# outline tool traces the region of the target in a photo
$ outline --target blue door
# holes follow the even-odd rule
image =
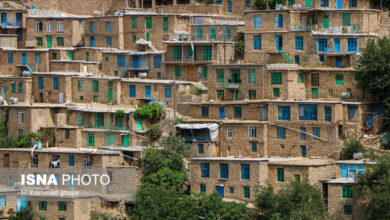
[[[139,68],[139,56],[133,56],[133,67],[135,68]]]
[[[219,118],[225,118],[225,107],[219,107]]]
[[[223,199],[224,197],[224,186],[216,186],[216,190]]]
[[[91,47],[95,47],[95,37],[90,37],[90,41]]]
[[[342,0],[336,0],[336,8],[340,9],[341,7],[342,9]]]
[[[16,13],[16,24],[18,25],[22,25],[22,13]]]
[[[151,98],[151,86],[150,85],[146,85],[145,88],[145,97],[147,98]]]
[[[7,24],[7,12],[2,12],[1,15],[1,23],[3,24]]]
[[[278,51],[282,50],[283,44],[282,36],[281,35],[277,35],[276,38],[276,51]]]
[[[231,12],[232,12],[232,1],[229,1],[228,4],[228,11]]]
[[[336,67],[342,67],[342,57],[340,56],[336,56]]]
[[[301,155],[302,157],[306,157],[306,146],[301,146]]]
[[[17,199],[16,208],[16,212],[18,212],[24,209],[25,207],[26,209],[26,196],[24,195],[22,196],[18,196]]]
[[[26,65],[26,53],[22,53],[22,65]]]
[[[334,45],[334,51],[336,52],[340,51],[340,38],[335,38],[334,41],[335,42]]]

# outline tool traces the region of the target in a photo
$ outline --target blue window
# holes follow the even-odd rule
[[[257,142],[252,142],[251,144],[251,148],[252,152],[257,152]]]
[[[364,174],[364,166],[358,165],[357,168],[357,174],[359,175],[360,174]]]
[[[325,114],[325,121],[331,121],[332,110],[330,106],[325,106],[325,110],[324,108]]]
[[[220,164],[220,178],[224,179],[228,179],[229,173],[229,168],[228,164]]]
[[[325,56],[323,55],[319,55],[319,60],[320,62],[324,62],[325,60]]]
[[[91,47],[95,47],[95,38],[96,37],[92,36],[90,38],[90,45]]]
[[[329,7],[329,0],[320,0],[320,7]]]
[[[68,158],[68,166],[74,166],[74,156],[73,155],[69,155]]]
[[[151,98],[151,86],[149,85],[145,85],[145,97],[147,98]]]
[[[6,197],[7,196],[0,196],[0,207],[6,207],[6,202],[7,204],[6,200],[7,202]]]
[[[318,39],[318,52],[325,52],[326,54],[327,50],[327,39]]]
[[[245,0],[245,6],[249,8],[250,6],[250,0]]]
[[[317,120],[317,116],[318,112],[317,109],[317,105],[304,104],[300,104],[299,107],[299,120]]]
[[[71,187],[75,186],[74,185],[74,175],[73,174],[69,174],[70,178],[69,183],[68,181],[68,186]]]
[[[198,153],[200,154],[204,154],[204,144],[198,144]]]
[[[130,97],[134,98],[136,95],[136,85],[129,85],[129,97]]]
[[[106,22],[106,31],[107,33],[111,33],[111,22]]]
[[[218,5],[222,5],[222,0],[216,0],[216,4]]]
[[[253,38],[253,49],[256,50],[261,50],[261,36],[259,35],[255,36]]]
[[[256,29],[260,29],[261,27],[261,15],[255,15],[254,18],[254,28]]]
[[[300,127],[300,140],[306,140],[306,127]]]
[[[300,56],[298,55],[297,54],[294,58],[295,63],[298,65],[300,65]]]
[[[209,108],[207,106],[203,106],[202,105],[201,110],[202,117],[209,117]]]
[[[41,64],[41,55],[39,54],[35,54],[35,64]]]
[[[286,128],[277,126],[277,139],[286,139]]]
[[[166,86],[165,89],[165,98],[171,98],[171,87],[170,86]]]
[[[16,23],[18,26],[22,25],[22,13],[18,12],[16,14]]]
[[[283,28],[283,15],[275,15],[275,28]]]
[[[154,68],[156,69],[160,69],[162,65],[162,56],[154,56]]]
[[[201,163],[201,177],[204,178],[209,178],[210,174],[209,172],[210,168],[210,167],[209,163]]]
[[[95,33],[95,23],[94,22],[90,22],[90,33]]]
[[[7,12],[2,12],[1,15],[1,23],[3,24],[7,24]]]
[[[343,178],[347,178],[348,176],[348,165],[346,164],[342,164],[340,165],[341,171],[341,177]]]
[[[232,1],[228,1],[228,12],[232,12]]]
[[[241,118],[242,116],[242,107],[234,107],[234,118]]]
[[[289,121],[290,119],[290,106],[279,106],[278,109],[278,120],[285,120]]]
[[[112,41],[111,37],[107,37],[106,39],[106,43],[108,47],[112,46]]]
[[[14,62],[14,54],[12,53],[8,53],[8,64],[13,64]]]
[[[225,118],[225,107],[221,106],[223,107],[219,107],[219,118]]]
[[[53,80],[53,89],[55,90],[59,90],[59,81],[58,77],[54,77]]]
[[[117,66],[118,68],[122,68],[126,67],[126,56],[122,55],[117,55]]]
[[[38,89],[44,89],[44,78],[42,77],[38,77]]]
[[[313,132],[313,140],[315,141],[319,141],[320,139],[319,140],[320,136],[320,128],[318,127],[314,127],[312,128]]]
[[[250,178],[250,164],[241,164],[241,179],[244,179],[249,180]]]
[[[356,118],[356,106],[349,105],[348,108],[348,120],[355,120]]]
[[[357,39],[355,38],[348,38],[347,43],[348,49],[347,47],[348,52],[358,52],[357,43]]]
[[[295,50],[303,50],[303,37],[299,36],[300,37],[295,37]]]
[[[17,29],[16,32],[17,36],[17,40],[20,41],[24,40],[23,39],[23,31],[21,29]]]

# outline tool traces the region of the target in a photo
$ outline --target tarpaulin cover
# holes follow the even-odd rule
[[[209,129],[210,133],[211,140],[213,140],[217,138],[218,136],[218,129],[219,125],[214,123],[212,124],[180,124],[175,126],[176,128],[185,129],[195,130],[198,129]]]

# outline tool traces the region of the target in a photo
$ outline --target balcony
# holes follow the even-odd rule
[[[224,88],[229,89],[239,89],[240,88],[240,84],[238,83],[224,83]]]
[[[210,141],[211,139],[211,137],[209,136],[183,136],[184,138],[187,142],[196,141]]]
[[[123,127],[117,126],[106,126],[102,125],[104,126],[96,125],[80,125],[84,128],[89,129],[97,129],[112,130],[129,130],[129,127],[121,126]]]
[[[292,25],[291,30],[292,31],[311,31],[312,29],[310,25],[303,24],[300,24],[296,25]]]
[[[149,67],[149,63],[147,62],[141,61],[143,62],[127,62],[126,65],[126,69],[131,70],[147,70],[151,69]]]
[[[2,21],[1,26],[4,28],[8,26],[18,27],[22,26],[22,22],[20,21],[21,22],[14,21],[16,22],[6,21],[8,22],[3,22]]]
[[[326,53],[329,54],[334,54],[338,55],[345,54],[351,54],[360,52],[360,47],[342,47],[340,48],[336,48],[338,49],[332,48],[328,48]]]

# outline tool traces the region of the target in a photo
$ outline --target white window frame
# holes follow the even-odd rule
[[[251,138],[256,138],[256,134],[257,132],[256,127],[248,127],[248,137]]]
[[[41,21],[35,21],[35,24],[36,32],[42,32],[43,28],[43,22]]]
[[[46,32],[52,32],[52,22],[46,22]]]
[[[23,123],[24,121],[24,111],[18,111],[18,123]]]
[[[62,33],[64,32],[64,21],[57,21],[57,32]]]
[[[228,129],[227,132],[227,136],[228,138],[232,138],[233,136],[233,130],[232,129]]]

